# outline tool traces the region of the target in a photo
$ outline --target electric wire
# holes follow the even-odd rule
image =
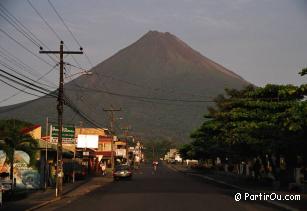
[[[37,92],[47,95],[51,96],[55,96],[55,95],[48,93],[38,89],[34,88],[31,86],[21,83],[21,82],[8,77],[9,76],[6,76],[0,73],[0,77],[2,77],[17,84],[25,87]]]
[[[38,92],[47,92],[48,95],[48,92],[52,92],[52,91],[47,89],[34,84],[27,81],[11,74],[6,71],[5,71],[2,69],[0,69],[0,73],[1,72],[20,81],[21,81],[24,83],[18,82],[18,84],[23,85],[24,85],[23,83],[29,84],[27,86],[27,88],[30,84],[31,87],[29,88],[33,89],[33,87],[35,87],[42,90],[38,90],[40,91]],[[15,80],[8,77],[1,74],[2,77],[4,77],[9,80]],[[45,94],[47,93],[43,93]]]
[[[2,47],[0,45],[0,56],[6,60],[13,65],[19,68],[23,71],[26,72],[32,76],[36,78],[37,77],[38,77],[47,83],[53,84],[52,85],[45,85],[48,86],[51,88],[54,88],[55,84],[52,82],[46,79],[42,79],[45,77],[41,77],[42,75],[38,73],[35,69],[26,64],[18,58]]]
[[[24,77],[29,80],[35,83],[37,83],[44,86],[49,86],[47,85],[42,83],[37,80],[35,80],[19,72],[15,69],[9,65],[8,65],[4,62],[0,60],[0,64],[8,69],[21,76]]]
[[[84,87],[80,86],[77,87],[80,88],[86,91],[89,91],[101,93],[105,93],[116,96],[128,98],[132,98],[149,100],[164,101],[176,102],[193,103],[202,103],[215,102],[215,100],[199,100],[183,99],[159,98],[155,97],[151,97],[132,95],[124,94],[112,92],[105,90],[93,88]]]
[[[3,18],[11,25],[19,32],[31,42],[39,48],[40,47],[41,47],[38,43],[29,36],[21,29],[17,27],[14,23],[2,14],[0,12],[0,16]],[[0,10],[2,9],[0,6]]]
[[[62,40],[60,36],[53,28],[48,22],[35,7],[31,2],[32,1],[28,0],[27,1],[31,7],[35,12],[44,22],[47,26],[56,36],[59,40]],[[79,66],[81,66],[78,61],[77,61],[73,55],[71,55],[73,60],[74,60],[75,63]],[[64,45],[69,51],[69,48],[64,44]],[[82,100],[86,105],[88,103],[86,102],[85,102]]]
[[[91,119],[84,113],[79,109],[77,107],[67,96],[64,96],[65,105],[69,106],[72,110],[78,114],[90,123],[95,126],[99,128],[103,127]]]
[[[187,92],[183,91],[179,91],[167,89],[161,88],[156,88],[143,85],[136,83],[121,79],[115,77],[110,75],[106,74],[100,72],[99,75],[104,77],[109,78],[112,80],[127,84],[128,85],[143,89],[147,89],[151,91],[158,91],[164,93],[167,91],[171,93],[177,92],[178,93],[186,94],[197,97],[206,97],[214,99],[213,98],[213,97],[207,95],[203,95]],[[66,63],[66,64],[84,71],[89,71],[85,69],[69,63]]]
[[[8,37],[15,42],[25,50],[40,60],[46,64],[50,66],[54,66],[48,62],[44,59],[38,56],[22,44],[18,41],[5,31],[4,30],[0,28],[0,31],[6,35]]]
[[[28,92],[23,89],[21,89],[13,85],[12,85],[5,81],[1,79],[0,80],[0,81],[13,88],[19,90],[19,91],[33,96],[40,97],[42,96],[38,95]],[[0,101],[1,104],[3,102],[1,101]]]
[[[53,10],[56,14],[67,30],[71,35],[77,44],[77,46],[78,44],[81,50],[82,48],[82,47],[80,43],[69,28],[67,24],[66,24],[64,20],[55,7],[51,2],[51,1],[48,0],[49,3]],[[85,51],[84,54],[89,63],[92,69],[93,65],[86,53]],[[75,58],[71,55],[73,59],[76,63],[77,65],[82,66],[80,65],[79,65]],[[102,82],[103,86],[108,90],[108,88],[104,82]],[[90,107],[93,107],[89,105],[88,102],[84,102],[81,98],[81,102],[82,101]],[[110,98],[110,101],[112,101],[110,95],[106,95]],[[78,84],[74,81],[73,79],[73,83],[76,84]],[[83,91],[81,90],[80,90],[81,92]]]
[[[64,39],[61,39],[61,37],[53,28],[48,22],[41,14],[37,9],[31,2],[32,1],[28,0],[27,1],[31,7],[35,12],[43,21],[47,26],[53,33],[57,38],[60,41]],[[74,63],[75,61],[77,65],[81,66],[79,62],[77,61],[73,55],[70,55],[74,61]],[[64,43],[64,46],[69,50],[68,46]]]
[[[0,72],[6,73],[5,74],[10,76],[23,82],[38,88],[42,89],[46,91],[51,91],[45,88],[32,83],[18,77],[12,74],[8,73],[8,72],[1,69],[0,68]]]
[[[76,37],[65,22],[64,20],[55,7],[50,0],[48,0],[48,2],[52,8],[53,10],[61,21],[69,33],[70,33],[74,40],[81,49],[82,49],[82,45],[80,43],[77,39]],[[89,63],[91,68],[93,67],[93,65],[91,61],[85,52],[84,53],[84,54]]]
[[[43,45],[46,49],[49,49],[46,44],[45,44],[34,34],[20,21],[8,10],[0,3],[0,9],[3,13],[5,16],[5,20],[10,23],[13,27],[34,44],[38,47],[41,48],[42,48]],[[47,55],[51,60],[56,61],[51,55]],[[4,16],[0,14],[2,17]]]
[[[59,35],[46,20],[36,8],[31,2],[30,0],[27,0],[28,3],[35,12],[44,22],[51,31],[55,34],[59,41],[61,40],[61,37]]]
[[[5,102],[18,95],[22,92],[26,92],[27,88],[21,90],[17,88],[15,88],[19,90],[19,92],[17,92],[10,96],[0,101],[0,103],[1,103]],[[56,65],[48,71],[42,76],[35,81],[36,82],[38,81],[49,74],[49,73],[53,71],[57,65]]]

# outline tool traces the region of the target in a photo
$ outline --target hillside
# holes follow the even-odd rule
[[[117,112],[115,116],[123,118],[117,121],[117,129],[131,126],[131,133],[139,135],[145,138],[161,136],[172,138],[180,142],[186,141],[191,131],[200,125],[207,107],[214,96],[223,93],[224,88],[235,88],[239,89],[248,84],[245,80],[236,74],[202,55],[191,48],[177,37],[167,32],[163,33],[155,31],[150,31],[137,41],[96,66],[92,70],[93,76],[82,76],[65,84],[65,94],[81,112],[85,114],[91,119],[104,127],[108,126],[108,117],[102,108],[110,108],[110,104],[115,108],[122,108],[122,112]],[[19,118],[24,120],[43,124],[47,116],[56,122],[56,103],[54,98],[43,97],[33,101],[0,108],[0,118]],[[91,124],[70,109],[65,106],[64,115],[66,124],[79,124],[81,120],[86,126]]]

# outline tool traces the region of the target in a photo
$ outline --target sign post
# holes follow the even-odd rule
[[[60,126],[62,127],[50,125],[50,142],[52,143],[56,143],[57,145],[57,158],[56,183],[56,197],[60,197],[62,194],[62,184],[64,175],[63,168],[62,149],[62,145],[65,144],[74,144],[75,136],[75,129],[74,127]]]

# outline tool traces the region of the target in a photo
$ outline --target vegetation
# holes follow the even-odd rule
[[[1,120],[0,123],[0,140],[2,140],[0,143],[0,149],[4,151],[5,152],[7,157],[7,161],[10,165],[10,179],[14,179],[13,178],[14,155],[16,150],[20,150],[25,152],[30,156],[30,160],[31,164],[33,164],[36,150],[38,146],[38,142],[34,139],[28,134],[23,133],[22,130],[23,128],[31,126],[31,124],[29,123],[17,120]]]
[[[303,76],[307,74],[307,68],[303,68],[305,69],[301,69],[303,70],[300,72],[298,73],[302,76]]]
[[[145,151],[145,159],[148,160],[156,160],[164,156],[170,148],[175,148],[175,142],[169,139],[161,138],[159,139],[157,139],[149,141],[144,143]]]
[[[209,107],[209,115],[205,116],[205,120],[201,127],[191,134],[193,140],[191,144],[183,145],[180,150],[182,157],[202,160],[219,157],[223,160],[227,159],[238,163],[242,161],[251,160],[256,157],[264,158],[273,156],[277,158],[284,157],[289,168],[293,168],[297,164],[297,157],[301,158],[306,165],[307,156],[307,101],[303,99],[307,92],[307,84],[301,86],[285,85],[273,85],[269,84],[264,87],[259,87],[249,86],[240,91],[234,90],[226,90],[227,96],[218,96],[216,99],[216,107]]]

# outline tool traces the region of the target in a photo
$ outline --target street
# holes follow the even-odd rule
[[[39,210],[88,210],[107,210],[111,211],[124,210],[151,210],[155,211],[162,210],[247,210],[275,210],[263,204],[258,204],[250,202],[235,202],[234,197],[236,191],[209,183],[202,179],[182,174],[171,169],[164,164],[159,164],[156,174],[153,173],[151,165],[142,166],[142,168],[134,173],[134,178],[130,181],[123,181],[113,182],[103,187],[100,187],[95,190],[77,198],[71,198],[67,197],[60,201],[51,204]]]

